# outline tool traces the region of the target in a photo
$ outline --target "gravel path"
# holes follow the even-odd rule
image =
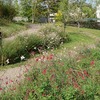
[[[20,84],[20,83],[24,78],[25,80],[25,74],[28,74],[34,65],[35,64],[34,61],[35,61],[33,57],[31,60],[30,58],[27,62],[27,64],[19,66],[20,67],[16,66],[15,68],[11,68],[0,71],[0,88],[3,88],[1,89],[6,90],[19,84]],[[0,92],[2,92],[1,90]]]
[[[28,26],[30,28],[28,29],[27,30],[18,32],[19,33],[15,35],[7,38],[4,38],[4,41],[14,40],[17,36],[21,36],[33,34],[36,34],[37,32],[41,27],[41,25],[36,24],[32,24]]]

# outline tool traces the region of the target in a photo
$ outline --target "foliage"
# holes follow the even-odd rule
[[[65,34],[63,33],[62,32],[59,28],[57,30],[55,27],[49,26],[47,27],[46,27],[41,30],[40,31],[41,34],[35,35],[27,35],[23,37],[24,36],[18,36],[16,39],[8,41],[3,42],[3,53],[4,63],[6,63],[6,60],[9,59],[10,63],[15,63],[20,61],[21,59],[19,58],[23,55],[26,57],[24,58],[28,58],[30,56],[30,52],[34,51],[36,53],[42,53],[42,50],[49,49],[57,48],[59,47],[61,43],[69,42],[70,40],[70,39],[66,33]],[[9,46],[9,47],[7,46],[8,44]]]
[[[12,18],[16,15],[16,11],[14,7],[14,6],[8,4],[4,4],[4,2],[0,1],[0,16],[1,18],[5,18],[11,20],[12,20]]]
[[[71,52],[66,53],[66,50],[64,55],[68,54],[70,56],[61,56],[53,54],[48,54],[42,55],[36,58],[35,61],[36,62],[35,67],[32,67],[33,70],[29,73],[27,72],[25,76],[25,81],[19,85],[19,89],[17,90],[16,88],[12,89],[9,89],[7,93],[4,92],[2,95],[1,100],[8,99],[6,98],[13,99],[18,99],[41,100],[41,99],[44,100],[67,100],[85,100],[99,100],[100,93],[99,82],[99,77],[100,79],[99,73],[100,75],[99,71],[100,63],[99,64],[100,59],[97,58],[98,54],[94,56],[94,52],[96,54],[100,48],[94,50],[86,48],[83,48],[79,54],[74,56],[74,58],[71,58]],[[29,68],[29,65],[26,67]]]
[[[27,36],[21,37],[23,36],[18,36],[14,41],[10,40],[12,41],[4,42],[3,45],[3,53],[4,61],[6,64],[6,60],[9,59],[11,64],[12,63],[18,62],[22,59],[20,58],[23,54],[27,59],[29,56],[29,51],[34,49],[34,47],[37,47],[41,45],[42,41],[43,41],[41,37],[32,35],[31,36]],[[10,47],[7,46],[8,44],[9,46]]]
[[[55,17],[56,21],[61,21],[62,19],[62,13],[59,9]]]
[[[41,35],[43,35],[45,43],[44,41],[44,44],[45,46],[51,48],[55,47],[53,48],[58,47],[60,46],[58,45],[65,42],[69,42],[70,40],[67,34],[68,33],[65,33],[63,32],[61,27],[57,26],[59,27],[53,25],[49,25],[44,28],[40,30]]]

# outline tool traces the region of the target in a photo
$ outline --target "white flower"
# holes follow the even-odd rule
[[[33,48],[36,50],[36,47]]]
[[[10,63],[8,58],[6,61],[7,65],[8,64]]]
[[[48,50],[50,48],[48,45]]]
[[[19,58],[22,60],[25,60],[25,57],[23,55]]]

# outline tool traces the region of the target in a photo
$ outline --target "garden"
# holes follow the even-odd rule
[[[33,1],[35,0],[10,0],[6,1],[2,0],[0,2],[0,100],[99,100],[100,98],[100,24],[98,16],[96,15],[100,2],[99,0],[92,1],[80,0],[39,0]]]
[[[76,27],[68,27],[68,31],[65,33],[63,33],[62,28],[59,24],[55,24],[55,26],[51,24],[48,24],[48,26],[46,25],[39,30],[38,33],[29,35],[21,36],[16,37],[14,40],[8,41],[4,41],[3,50],[4,62],[5,62],[3,67],[7,68],[7,69],[11,67],[11,66],[15,67],[16,63],[23,64],[25,68],[22,74],[21,75],[20,71],[18,77],[16,74],[16,78],[11,79],[8,77],[0,78],[1,84],[0,91],[2,95],[0,97],[1,100],[9,99],[12,100],[22,100],[20,99],[27,100],[74,100],[72,99],[79,100],[99,100],[100,94],[100,90],[99,86],[100,82],[99,80],[100,72],[99,68],[100,66],[100,42],[92,39],[94,35],[96,40],[99,35],[99,31],[97,30],[92,30],[93,33],[93,31],[96,33],[85,35],[87,34],[83,34],[83,32],[91,32],[91,31],[91,29],[80,28],[78,31],[74,31]],[[21,56],[25,57],[26,61],[21,60]],[[31,58],[31,63],[27,63],[27,59],[28,59]],[[6,62],[9,57],[9,63]],[[76,29],[78,29],[77,26]]]

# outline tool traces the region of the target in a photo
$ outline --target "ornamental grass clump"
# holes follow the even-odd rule
[[[4,62],[2,63],[6,64],[6,60],[9,59],[10,64],[13,63],[15,63],[21,61],[21,57],[22,55],[26,58],[28,58],[30,55],[30,51],[34,50],[34,46],[36,48],[35,51],[38,52],[38,47],[42,45],[43,41],[44,40],[40,37],[35,35],[30,35],[28,36],[29,35],[26,36],[22,37],[24,36],[19,36],[16,38],[15,39],[15,40],[8,41],[3,43],[3,60]]]

